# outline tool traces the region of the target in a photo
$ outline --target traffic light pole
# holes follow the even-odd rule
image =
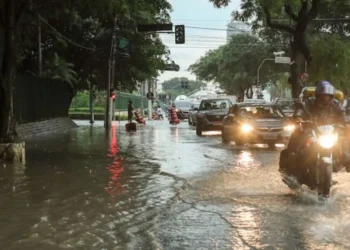
[[[89,97],[90,101],[89,99],[90,103],[90,124],[92,125],[94,122],[94,113],[93,98],[94,98],[93,95],[93,86],[91,82],[89,83],[90,91],[90,99]]]
[[[112,101],[110,95],[110,91],[112,84],[112,80],[114,80],[115,61],[116,47],[116,28],[117,18],[115,18],[112,40],[111,45],[111,51],[110,53],[109,64],[108,81],[106,93],[106,101],[105,120],[104,126],[107,130],[111,128],[111,120],[112,116],[111,111],[111,103]]]

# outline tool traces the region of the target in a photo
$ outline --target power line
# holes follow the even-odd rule
[[[201,39],[204,38],[214,40],[227,40],[227,37],[212,36],[208,36],[194,35],[190,35],[186,34],[186,38],[188,37],[193,38],[197,38]],[[164,38],[174,38],[174,36],[172,33],[171,36],[164,36]]]
[[[105,48],[107,47],[96,48],[92,48],[86,47],[82,45],[78,44],[65,36],[52,26],[44,19],[39,15],[38,16],[41,21],[42,21],[57,33],[63,38],[72,44],[81,48],[88,50],[97,51],[95,50],[100,50]]]
[[[315,18],[317,19],[313,19],[312,21],[350,21],[350,18]],[[288,19],[271,19],[271,21],[291,21]]]
[[[225,22],[223,21],[227,22],[229,22],[232,20],[222,20],[216,19],[216,20],[200,19],[172,19],[172,21],[196,21],[212,22]]]
[[[248,32],[247,31],[231,27],[232,28],[234,29],[224,29],[214,28],[204,27],[188,26],[184,26],[187,28],[194,29],[209,30],[224,31],[240,31],[244,33]]]

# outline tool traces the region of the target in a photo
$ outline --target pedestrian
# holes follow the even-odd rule
[[[159,120],[164,120],[163,113],[163,112],[160,106],[158,106],[157,111],[156,110],[158,117]]]
[[[128,122],[131,123],[132,123],[133,112],[134,110],[133,103],[130,99],[129,101],[128,108]]]

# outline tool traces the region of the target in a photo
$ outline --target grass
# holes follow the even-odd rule
[[[71,107],[69,111],[70,113],[73,112],[79,112],[88,113],[90,112],[90,108],[86,107],[73,108]],[[105,108],[103,107],[94,107],[94,112],[97,113],[104,113]]]

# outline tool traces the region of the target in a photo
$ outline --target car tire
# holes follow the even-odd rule
[[[202,136],[202,130],[197,124],[196,128],[196,132],[197,136]]]
[[[230,142],[230,141],[227,137],[224,132],[224,127],[221,132],[222,138],[222,143],[226,144]]]

